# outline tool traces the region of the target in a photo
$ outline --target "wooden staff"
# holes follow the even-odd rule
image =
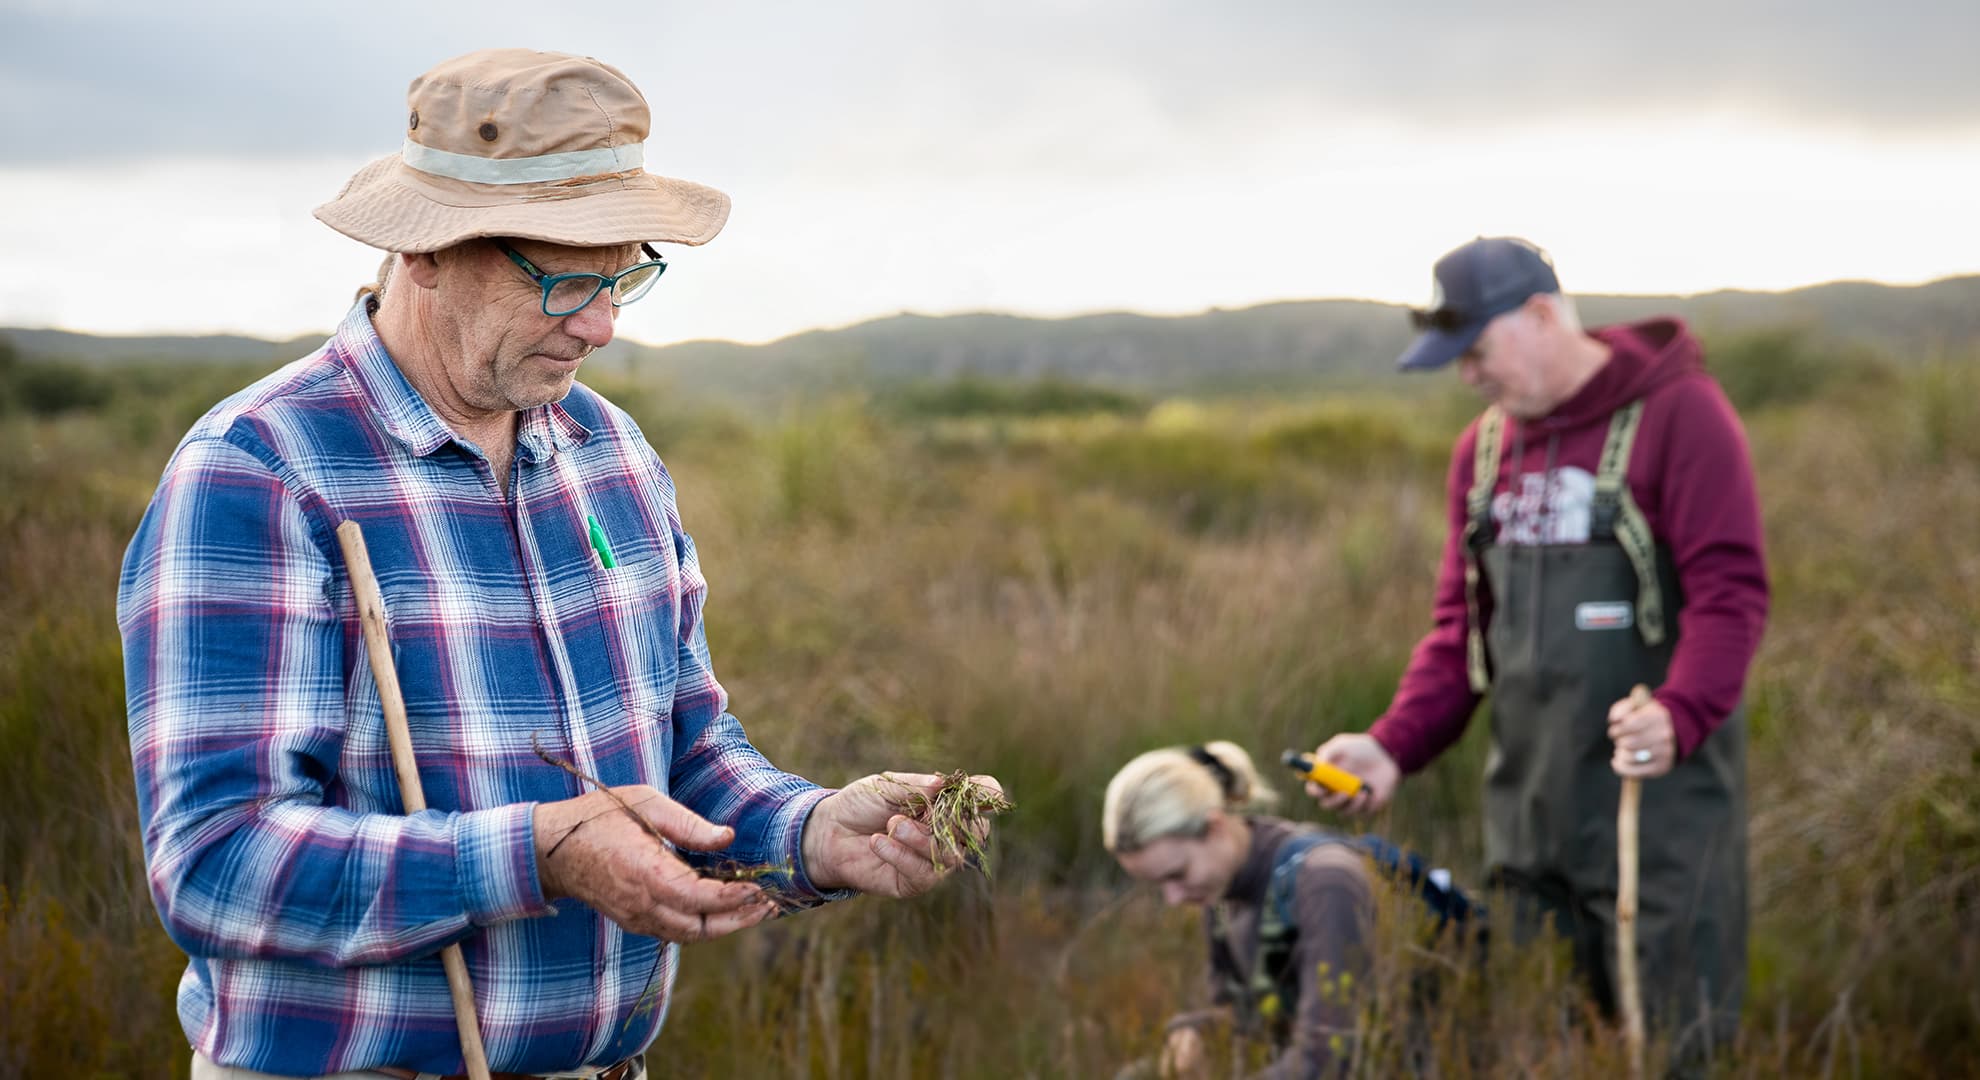
[[[1619,887],[1616,905],[1617,986],[1632,1079],[1643,1077],[1644,1049],[1646,1036],[1637,965],[1636,936],[1639,890],[1639,851],[1638,847],[1641,789],[1641,779],[1627,776],[1622,781],[1618,818]],[[1639,684],[1633,688],[1629,700],[1633,709],[1647,705],[1652,699],[1649,688]]]
[[[369,662],[381,700],[393,762],[407,814],[423,812],[427,806],[416,766],[403,699],[392,656],[382,594],[374,574],[359,524],[348,520],[339,525],[337,534],[353,586]],[[490,1072],[478,1026],[478,1018],[470,978],[459,944],[449,944],[440,953],[450,992],[468,1075],[475,1080],[490,1080]]]

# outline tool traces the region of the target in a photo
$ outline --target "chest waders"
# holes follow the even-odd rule
[[[1485,772],[1486,859],[1496,879],[1513,891],[1526,935],[1547,919],[1573,940],[1576,959],[1606,1011],[1614,1008],[1615,904],[1618,882],[1616,822],[1620,788],[1606,731],[1608,709],[1640,682],[1655,689],[1667,676],[1682,599],[1669,549],[1656,544],[1624,481],[1642,405],[1638,400],[1613,416],[1597,474],[1586,544],[1498,545],[1489,515],[1500,459],[1503,416],[1495,407],[1481,417],[1466,531],[1470,679],[1474,692],[1489,692],[1491,745]],[[1745,724],[1742,706],[1669,773],[1642,783],[1637,949],[1647,1016],[1691,1054],[1724,1045],[1738,1019],[1746,968]],[[1480,628],[1478,590],[1487,585],[1494,603],[1490,626]]]

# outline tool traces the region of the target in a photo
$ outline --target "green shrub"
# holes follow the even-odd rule
[[[1051,378],[1025,383],[1012,383],[967,376],[947,382],[914,384],[886,391],[875,400],[878,409],[902,419],[990,416],[1028,417],[1091,414],[1140,415],[1149,405],[1139,396],[1108,388]]]
[[[1792,327],[1750,331],[1706,343],[1706,369],[1715,377],[1735,407],[1744,412],[1814,399],[1823,395],[1883,381],[1887,373],[1875,359],[1859,351],[1843,350],[1827,343],[1810,341],[1808,332]]]
[[[1101,437],[1079,449],[1071,473],[1085,484],[1116,490],[1146,504],[1189,533],[1241,530],[1272,510],[1296,511],[1304,500],[1297,483],[1278,485],[1272,461],[1226,431],[1206,427],[1186,430],[1128,431]]]
[[[13,403],[35,415],[51,416],[69,412],[97,410],[110,401],[115,387],[109,378],[81,365],[39,362],[17,362],[0,367],[0,400]]]
[[[1980,463],[1980,367],[1970,358],[1963,360],[1940,358],[1927,363],[1904,387],[1905,414],[1897,422],[1906,429],[1898,442],[1918,447],[1917,459],[1928,465],[1945,466],[1959,461],[1969,465]]]

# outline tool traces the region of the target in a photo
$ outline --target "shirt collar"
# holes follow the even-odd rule
[[[1262,903],[1274,869],[1274,859],[1279,845],[1291,835],[1292,829],[1282,820],[1261,816],[1247,816],[1245,820],[1251,828],[1251,846],[1226,889],[1225,898],[1252,904]]]
[[[570,450],[588,440],[592,432],[567,412],[561,403],[552,403],[523,412],[518,428],[518,446],[525,459],[534,463],[545,461],[558,452]],[[573,393],[581,392],[574,388]]]
[[[464,442],[412,386],[380,340],[371,321],[369,296],[355,305],[334,333],[332,347],[341,355],[384,430],[421,458],[452,442]],[[523,411],[517,430],[518,453],[533,464],[584,443],[592,432],[574,418],[557,402]]]

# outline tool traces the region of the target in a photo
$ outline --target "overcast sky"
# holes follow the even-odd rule
[[[409,80],[439,60],[480,47],[520,45],[595,55],[626,70],[654,107],[648,167],[729,191],[736,207],[725,233],[704,249],[669,251],[675,270],[620,322],[622,334],[653,343],[708,336],[754,341],[901,311],[1182,312],[1292,298],[1343,296],[1422,302],[1436,255],[1477,233],[1521,233],[1551,249],[1570,291],[1691,292],[1723,287],[1774,289],[1846,277],[1909,282],[1980,271],[1980,77],[1972,74],[1980,2],[1674,2],[1657,5],[1008,0],[992,5],[910,2],[594,4],[211,0],[182,15],[155,3],[0,0],[0,324],[117,333],[237,331],[276,337],[328,329],[379,257],[310,217],[363,162],[398,147]]]

